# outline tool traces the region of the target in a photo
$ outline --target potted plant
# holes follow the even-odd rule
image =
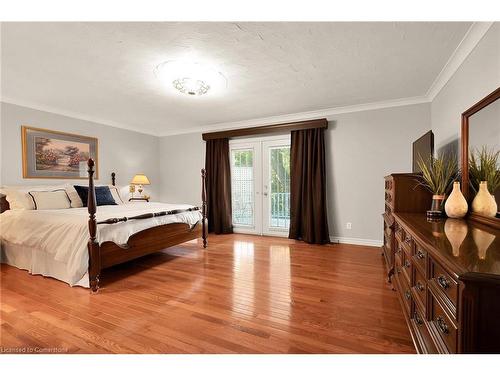
[[[427,215],[429,218],[442,216],[443,204],[447,194],[450,190],[453,182],[457,177],[458,173],[458,165],[456,156],[453,155],[446,157],[442,155],[438,157],[430,156],[429,161],[425,162],[420,155],[417,161],[419,167],[422,172],[422,180],[421,184],[427,188],[433,195],[431,209],[427,211]]]
[[[472,150],[469,159],[469,177],[471,189],[476,193],[475,197],[472,203],[472,211],[484,215],[494,217],[497,212],[497,205],[494,194],[500,187],[500,174],[499,163],[500,151],[490,150],[484,145],[481,150]]]

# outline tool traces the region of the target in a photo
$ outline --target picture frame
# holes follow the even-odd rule
[[[87,159],[92,158],[95,162],[95,178],[98,179],[98,139],[93,137],[86,136],[22,125],[21,130],[23,178],[58,179],[87,179]]]

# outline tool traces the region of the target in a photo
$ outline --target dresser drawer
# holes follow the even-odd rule
[[[403,249],[410,258],[412,254],[412,248],[413,242],[410,235],[408,235],[404,229],[405,228],[399,227],[399,229],[396,233],[395,236],[396,242],[398,246],[396,247]]]
[[[401,258],[403,255],[402,256],[403,251],[403,247],[398,239],[396,238],[394,242],[395,244],[395,254],[398,254]]]
[[[412,236],[407,232],[405,230],[403,233],[402,239],[403,243],[407,248],[410,252],[411,255],[413,253],[414,243]]]
[[[419,269],[419,268],[413,266],[413,279],[412,288],[415,299],[415,301],[418,305],[424,316],[425,317],[426,310],[425,306],[426,302],[426,291],[427,289],[426,284],[426,280]]]
[[[452,314],[454,319],[457,319],[458,283],[440,264],[435,261],[431,258],[430,277],[430,281],[442,298]]]
[[[454,323],[452,319],[448,316],[444,309],[436,298],[432,292],[430,294],[430,308],[431,312],[430,317],[430,322],[433,327],[434,331],[439,335],[446,347],[448,352],[452,353],[456,353],[457,349],[457,328]]]
[[[386,236],[385,234],[384,236],[384,248],[387,249],[387,250],[389,254],[392,248],[391,239]]]
[[[393,181],[392,177],[388,176],[385,180],[385,190],[392,190],[393,188]]]
[[[403,277],[401,272],[397,275],[399,287],[398,293],[400,293],[401,298],[403,302],[405,308],[407,316],[410,316],[412,299],[410,287],[404,276]]]
[[[385,193],[385,201],[391,205],[392,205],[393,199],[393,195],[391,190],[386,190]]]
[[[392,213],[392,209],[388,203],[386,201],[385,206],[385,212],[387,215],[391,215]]]
[[[402,241],[403,237],[403,229],[399,223],[397,222],[395,222],[394,229],[395,233],[395,237],[401,241]]]
[[[412,267],[412,265],[410,259],[408,255],[404,250],[402,253],[403,255],[401,259],[402,263],[402,273],[404,276],[408,285],[411,285]]]
[[[384,223],[384,234],[388,239],[392,238],[392,230],[388,225]]]
[[[425,354],[432,354],[439,353],[433,341],[428,329],[428,325],[425,318],[425,314],[419,309],[418,305],[414,305],[413,314],[412,312],[411,322],[414,328],[417,333],[418,344],[419,348],[419,352]]]
[[[403,252],[402,251],[398,252],[400,253],[396,252],[394,258],[395,272],[402,277],[401,273],[402,271],[402,256]]]
[[[427,251],[425,251],[417,242],[415,245],[415,249],[414,253],[412,257],[414,263],[421,271],[426,278],[426,272],[426,263],[428,255],[427,256]]]

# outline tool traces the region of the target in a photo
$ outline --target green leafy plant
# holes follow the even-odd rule
[[[449,192],[451,189],[453,181],[457,178],[459,172],[457,159],[455,155],[453,155],[446,157],[442,155],[438,157],[430,156],[427,162],[419,155],[417,162],[422,174],[423,181],[421,184],[424,186],[435,195],[443,195]]]
[[[500,151],[495,151],[492,149],[488,149],[485,145],[479,150],[471,150],[469,161],[469,179],[471,188],[477,193],[481,181],[486,181],[490,193],[493,194],[500,188],[500,169],[499,165]]]

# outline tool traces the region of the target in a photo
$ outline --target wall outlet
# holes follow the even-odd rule
[[[347,222],[346,225],[346,229],[351,230],[352,228],[352,223],[351,222]]]

